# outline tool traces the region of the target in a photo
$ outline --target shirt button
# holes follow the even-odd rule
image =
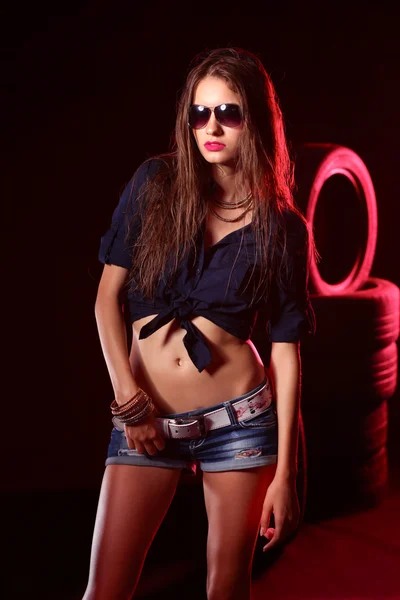
[[[202,272],[201,271],[198,267],[196,270],[196,274],[198,275]]]

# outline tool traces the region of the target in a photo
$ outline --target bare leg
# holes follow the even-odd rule
[[[229,471],[217,473],[203,473],[205,500],[209,524],[207,547],[207,594],[208,600],[251,600],[251,568],[265,494],[275,474],[276,464],[239,471]]]
[[[131,598],[138,582],[148,550],[173,498],[179,478],[181,470],[156,467],[121,465],[111,465],[106,468],[101,489],[93,538],[88,585],[83,600],[127,600]]]

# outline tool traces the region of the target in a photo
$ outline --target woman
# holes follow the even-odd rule
[[[171,503],[182,469],[202,468],[205,501],[209,526],[207,548],[207,596],[209,600],[249,600],[252,558],[258,533],[267,538],[266,550],[283,541],[298,526],[299,506],[296,491],[296,469],[300,376],[299,339],[315,328],[307,291],[308,263],[312,239],[305,220],[292,203],[292,174],[281,115],[273,85],[259,59],[247,51],[229,48],[213,50],[198,58],[188,75],[178,107],[175,151],[143,163],[127,186],[113,215],[111,227],[101,240],[100,259],[104,264],[95,310],[100,340],[115,395],[111,408],[114,423],[94,533],[89,581],[84,600],[132,598],[149,547]],[[122,291],[127,290],[133,338],[128,356]],[[273,512],[276,529],[268,527]]]

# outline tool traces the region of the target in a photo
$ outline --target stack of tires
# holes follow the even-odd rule
[[[396,344],[399,334],[399,288],[389,281],[370,276],[377,239],[377,207],[373,185],[366,166],[358,155],[348,148],[329,144],[306,144],[299,148],[296,163],[297,203],[313,229],[320,260],[311,259],[309,286],[317,323],[317,335],[302,342],[302,400],[301,409],[306,449],[307,499],[305,519],[322,518],[375,504],[381,500],[388,481],[387,438],[388,424],[388,401],[394,394],[397,385],[398,357]]]

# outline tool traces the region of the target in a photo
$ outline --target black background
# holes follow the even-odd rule
[[[175,117],[175,104],[193,56],[205,48],[238,45],[257,54],[271,74],[281,100],[291,142],[331,142],[350,147],[364,159],[373,180],[377,196],[379,227],[376,255],[371,274],[400,284],[398,170],[400,45],[396,12],[384,3],[367,8],[358,3],[276,2],[221,2],[194,3],[72,2],[16,4],[4,11],[1,20],[2,59],[1,64],[2,214],[3,420],[2,453],[9,458],[2,484],[7,490],[46,490],[96,486],[100,481],[109,430],[109,407],[112,391],[99,346],[93,308],[101,266],[97,261],[98,244],[124,185],[144,158],[168,150]]]

